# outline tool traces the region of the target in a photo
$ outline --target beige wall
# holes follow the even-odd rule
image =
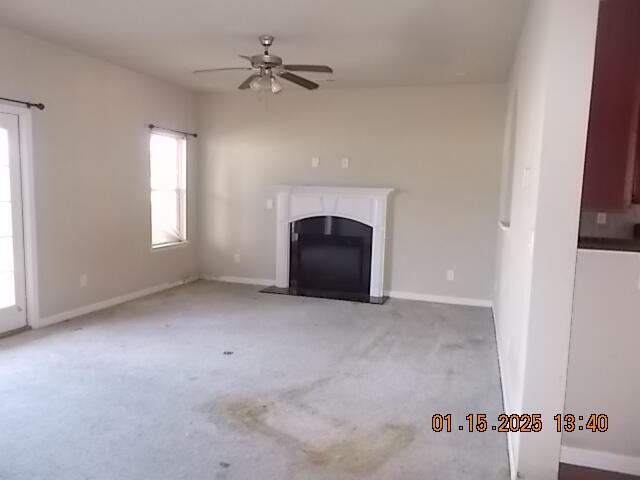
[[[492,289],[502,134],[504,126],[505,90],[501,85],[483,85],[385,89],[331,90],[304,92],[291,90],[276,97],[251,94],[202,95],[201,99],[200,122],[203,169],[201,173],[201,269],[207,275],[273,279],[275,267],[275,211],[265,209],[266,199],[273,198],[272,187],[279,184],[392,187],[397,190],[391,199],[386,266],[386,288],[396,291],[489,300]],[[455,269],[455,282],[446,281],[446,269]],[[320,157],[320,169],[311,168],[311,157]],[[350,169],[341,169],[341,157],[350,158]],[[234,253],[240,254],[240,263],[234,263]]]
[[[196,96],[188,91],[102,61],[5,29],[0,29],[0,96],[26,99],[46,103],[46,111],[33,111],[33,136],[38,265],[41,316],[45,317],[163,283],[176,281],[197,273],[195,246],[154,253],[150,252],[150,233],[148,150],[148,123],[190,130],[196,128]],[[84,273],[88,278],[88,287],[80,288],[79,277]],[[191,208],[191,219],[196,209]]]
[[[609,430],[605,433],[594,433],[583,430],[563,434],[563,462],[589,464],[594,467],[613,470],[636,475],[640,474],[640,412],[637,407],[640,390],[640,376],[638,372],[638,339],[640,335],[640,324],[637,319],[640,308],[640,254],[633,252],[615,252],[579,250],[578,254],[570,353],[565,411],[573,414],[586,416],[592,413],[603,413],[609,416]]]

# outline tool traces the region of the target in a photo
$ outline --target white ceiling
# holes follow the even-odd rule
[[[335,71],[334,75],[308,74],[309,79],[332,79],[322,85],[330,88],[401,86],[447,83],[498,82],[506,80],[528,0],[4,0],[0,0],[0,24],[28,33],[197,90],[222,91],[233,90],[247,75],[243,72],[227,72],[198,77],[191,74],[193,69],[246,65],[236,54],[256,54],[262,51],[256,36],[265,33],[277,37],[271,53],[282,56],[286,63],[310,63],[331,65]]]

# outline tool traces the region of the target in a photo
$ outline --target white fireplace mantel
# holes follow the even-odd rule
[[[370,297],[382,297],[384,285],[384,266],[387,208],[387,200],[393,188],[364,188],[308,186],[278,186],[276,193],[277,212],[276,257],[276,287],[289,288],[290,230],[291,222],[315,216],[335,216],[355,220],[372,227],[372,247]]]

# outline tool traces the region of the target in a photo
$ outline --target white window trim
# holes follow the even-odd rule
[[[149,135],[149,146],[152,135],[161,135],[178,139],[182,141],[182,158],[178,163],[180,169],[179,174],[179,197],[178,201],[180,230],[181,235],[175,241],[153,244],[153,221],[151,200],[149,204],[150,206],[149,212],[150,214],[150,229],[149,233],[150,239],[150,247],[151,251],[165,250],[187,245],[190,243],[188,238],[187,227],[187,159],[187,136],[182,134],[158,128],[154,128]],[[149,168],[151,168],[151,152],[149,148]],[[153,189],[149,188],[149,200]],[[149,170],[150,175],[149,180],[151,177],[151,171]]]

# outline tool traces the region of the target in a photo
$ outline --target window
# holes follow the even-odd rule
[[[186,241],[186,137],[179,135],[155,131],[150,136],[150,175],[151,197],[152,247],[156,248]]]

